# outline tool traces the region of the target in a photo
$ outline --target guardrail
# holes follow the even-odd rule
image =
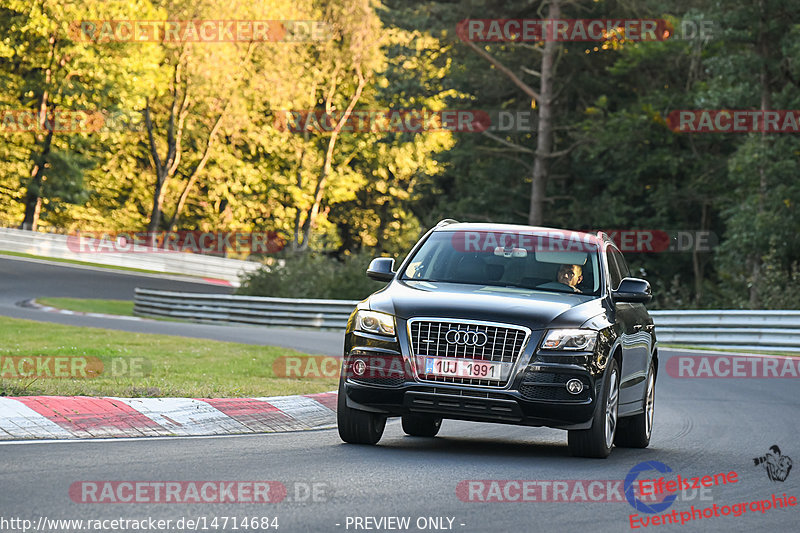
[[[190,275],[229,281],[234,286],[239,286],[239,275],[259,269],[260,263],[198,254],[163,250],[152,252],[123,253],[115,252],[91,253],[74,251],[67,244],[68,235],[44,233],[0,227],[0,251],[20,252],[39,256],[84,261],[103,265],[129,267],[167,273]]]
[[[657,328],[658,342],[730,349],[755,349],[800,352],[800,311],[702,310],[674,311],[650,311]]]
[[[138,315],[168,317],[205,321],[282,326],[326,328],[344,328],[350,314],[358,302],[343,300],[275,298],[174,292],[136,288],[134,312]],[[657,328],[657,336],[660,343],[680,344],[731,349],[753,349],[800,352],[800,311],[741,311],[723,310],[677,311],[650,311]]]
[[[134,311],[136,315],[167,317],[204,321],[280,326],[325,328],[344,328],[348,318],[358,301],[316,299],[297,299],[190,293],[165,291],[137,288],[135,292]]]

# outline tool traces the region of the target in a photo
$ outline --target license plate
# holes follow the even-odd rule
[[[425,375],[444,377],[455,377],[488,380],[499,381],[503,379],[502,375],[503,365],[499,363],[490,362],[478,360],[445,358],[425,357]]]

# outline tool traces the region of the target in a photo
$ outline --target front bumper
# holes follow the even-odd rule
[[[347,404],[351,408],[394,416],[416,413],[433,415],[441,418],[532,426],[544,426],[565,429],[589,429],[595,409],[603,368],[597,364],[598,357],[594,354],[550,355],[539,353],[534,349],[539,343],[541,332],[536,332],[523,351],[507,384],[501,387],[476,386],[453,383],[428,382],[420,379],[416,372],[402,334],[396,339],[389,340],[375,335],[348,331],[345,341],[345,351],[342,370],[344,392]],[[574,395],[566,391],[565,383],[570,379],[578,379],[585,384],[580,394]],[[380,372],[370,372],[370,361],[379,360],[382,368]],[[358,368],[359,372],[353,372],[354,361],[367,361],[367,368]]]

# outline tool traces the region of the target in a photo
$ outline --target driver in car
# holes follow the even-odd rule
[[[546,283],[539,286],[539,288],[548,289],[553,289],[563,291],[581,292],[576,286],[583,280],[582,271],[582,267],[579,265],[562,264],[559,269],[556,277],[556,281]]]

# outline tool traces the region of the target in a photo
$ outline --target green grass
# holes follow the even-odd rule
[[[162,274],[191,277],[201,277],[188,274],[165,272],[121,266],[102,264],[84,261],[69,259],[41,256],[18,252],[0,250],[0,255],[5,255],[26,258],[38,259],[56,262],[72,264],[95,267],[113,270],[118,270],[152,274]]]
[[[716,348],[712,347],[681,344],[665,344],[659,343],[660,348],[661,347],[672,349],[685,349],[711,351],[721,352],[744,353],[749,353],[769,355],[776,355],[800,357],[800,356],[797,352],[760,350],[755,351],[751,349]]]
[[[91,313],[99,313],[116,315],[133,316],[134,301],[121,300],[87,299],[69,298],[37,298],[37,303],[47,306],[73,311]]]
[[[306,356],[289,349],[163,335],[130,333],[103,329],[48,324],[5,317],[0,324],[0,374],[9,376],[8,363],[19,365],[19,360],[7,357],[38,357],[79,356],[99,359],[103,365],[103,372],[93,378],[12,377],[0,378],[0,396],[41,395],[70,395],[141,397],[243,397],[305,394],[335,390],[338,383],[337,379],[294,379],[277,377],[273,374],[272,365],[276,358],[283,356]],[[113,369],[128,368],[136,362],[143,371],[114,374]]]

